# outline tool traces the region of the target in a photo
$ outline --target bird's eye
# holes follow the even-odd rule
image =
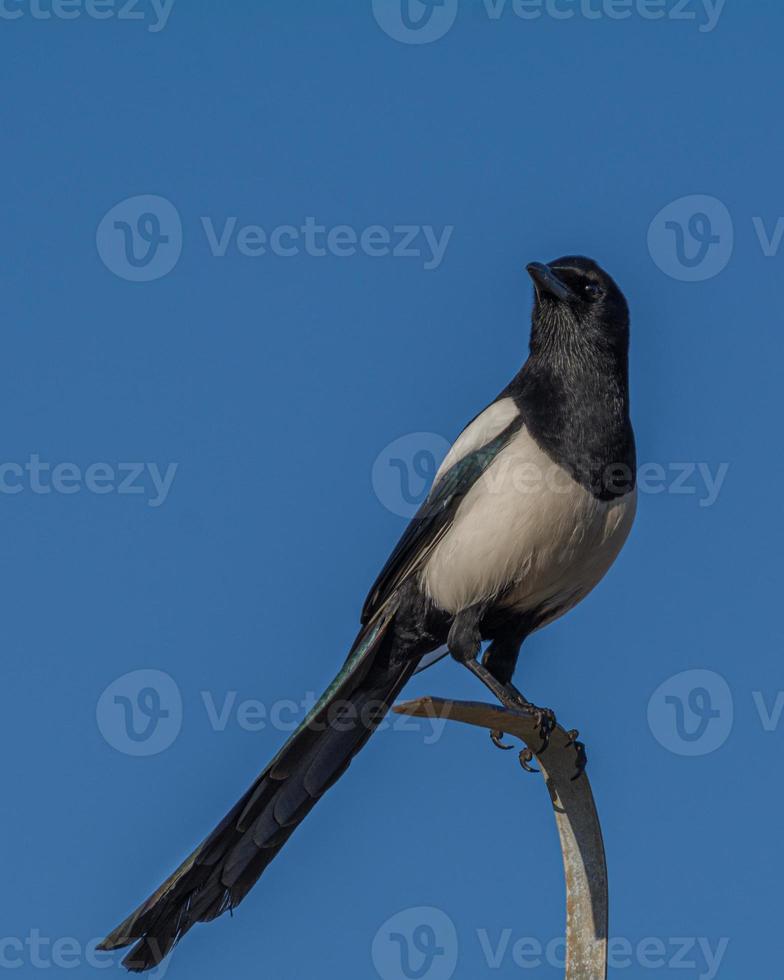
[[[583,287],[583,291],[586,297],[590,300],[598,299],[602,294],[602,288],[597,283],[589,282]]]

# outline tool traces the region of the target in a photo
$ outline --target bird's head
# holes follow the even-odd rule
[[[580,256],[566,256],[545,264],[532,262],[526,268],[534,283],[535,299],[532,317],[531,350],[578,356],[582,352],[587,355],[591,352],[606,352],[625,357],[628,350],[629,324],[629,310],[624,296],[614,281],[594,260]]]

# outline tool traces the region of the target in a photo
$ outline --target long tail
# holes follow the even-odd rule
[[[394,609],[386,608],[361,631],[344,666],[305,721],[224,819],[159,889],[106,938],[99,948],[109,950],[137,943],[122,962],[130,971],[139,972],[155,967],[196,922],[210,921],[239,904],[322,794],[345,772],[355,754],[364,745],[396,696],[416,668],[417,660],[400,662],[389,655],[394,643],[390,625],[394,618]]]

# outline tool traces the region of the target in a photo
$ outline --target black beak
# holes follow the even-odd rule
[[[577,298],[573,292],[547,265],[532,261],[526,268],[534,283],[538,299],[543,294],[548,294],[562,301],[571,301]]]

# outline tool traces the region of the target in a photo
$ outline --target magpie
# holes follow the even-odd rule
[[[530,634],[564,614],[589,593],[611,566],[629,533],[636,507],[635,442],[629,415],[628,367],[629,315],[626,299],[614,281],[594,260],[570,255],[546,264],[528,264],[535,291],[528,359],[510,383],[460,434],[437,473],[429,493],[372,586],[361,613],[361,628],[343,666],[307,718],[222,821],[158,890],[107,937],[99,948],[109,950],[135,944],[122,963],[136,973],[155,967],[194,923],[208,921],[237,906],[323,793],[344,773],[412,674],[447,653],[470,670],[508,707],[536,711],[544,740],[554,724],[553,713],[532,704],[511,684],[522,642]]]

